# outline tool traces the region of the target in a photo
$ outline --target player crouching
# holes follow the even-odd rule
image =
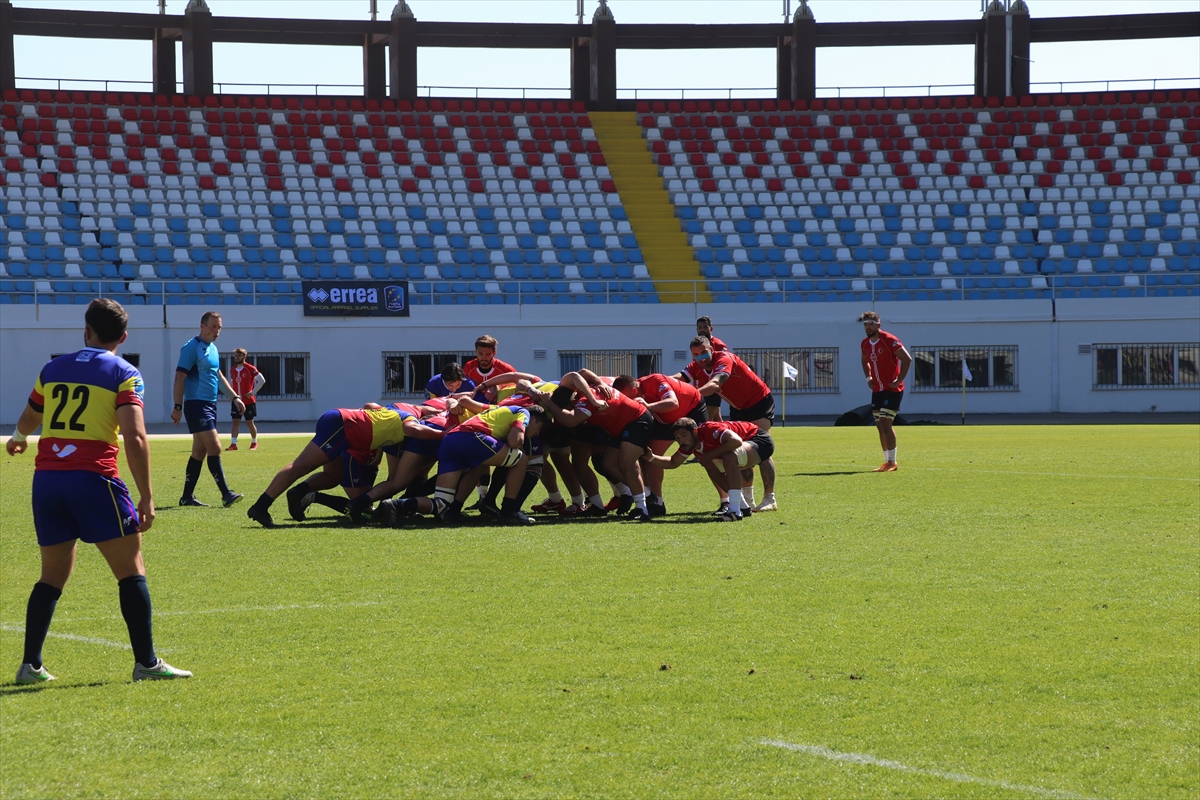
[[[685,417],[672,423],[672,431],[678,446],[677,452],[670,458],[649,453],[643,459],[670,469],[677,468],[693,453],[708,471],[715,485],[728,492],[730,506],[728,511],[717,516],[717,520],[724,522],[739,521],[754,510],[743,500],[743,486],[753,487],[754,467],[770,459],[774,451],[774,442],[769,433],[749,422],[707,422],[699,426],[694,419]]]

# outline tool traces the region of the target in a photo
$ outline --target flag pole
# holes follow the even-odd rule
[[[965,354],[963,360],[963,369],[961,374],[962,386],[962,407],[960,424],[965,425],[966,379],[966,367]]]

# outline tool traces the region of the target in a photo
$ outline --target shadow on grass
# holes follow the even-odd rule
[[[97,681],[88,683],[76,684],[51,682],[39,684],[11,684],[0,686],[0,698],[17,697],[50,690],[64,690],[102,687],[122,681]]]
[[[792,474],[797,477],[817,477],[838,476],[864,474],[869,474],[874,470],[865,469],[863,470],[839,471],[796,473]]]

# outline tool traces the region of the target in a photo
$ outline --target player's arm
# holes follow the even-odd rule
[[[403,423],[403,427],[406,437],[429,440],[440,439],[444,436],[444,431],[420,424],[415,417],[405,419]]]
[[[581,377],[591,386],[597,386],[603,384],[603,382],[600,377],[593,372],[585,368],[581,368],[575,373]],[[564,380],[567,378],[564,375]]]
[[[910,369],[913,360],[911,355],[902,344],[894,353],[895,357],[900,361],[901,366],[900,373],[897,379],[888,383],[888,388],[894,389],[904,381]]]
[[[861,361],[863,372],[869,384],[872,382],[872,378],[870,362],[865,352],[861,356]]]
[[[148,531],[152,526],[155,516],[155,512],[150,473],[150,451],[144,422],[143,407],[137,403],[128,403],[118,407],[116,411],[124,442],[124,450],[130,473],[139,492],[139,499],[137,507],[140,522],[139,532]]]
[[[475,413],[481,413],[489,408],[490,405],[474,399],[470,394],[460,395],[456,394],[451,396],[455,402],[457,408],[463,410]]]
[[[729,374],[725,373],[714,373],[708,383],[698,388],[701,395],[707,397],[719,393],[723,385],[729,378]]]
[[[13,435],[6,444],[6,451],[11,456],[25,452],[27,445],[26,438],[35,432],[41,424],[43,416],[43,411],[34,408],[32,399],[24,409],[18,421]]]
[[[515,423],[510,430],[507,437],[507,443],[510,449],[518,451],[522,449],[524,444],[524,426],[519,423]]]
[[[585,369],[578,372],[567,373],[560,380],[558,385],[568,387],[586,399],[588,403],[599,409],[607,408],[607,403],[596,396],[591,387],[603,384],[594,373]]]
[[[265,375],[264,377],[260,371],[255,376],[251,392],[251,396],[256,396],[259,392],[266,382]]]
[[[661,400],[652,403],[646,404],[646,408],[654,414],[659,415],[673,411],[679,408],[679,401],[673,391],[668,391]]]
[[[640,459],[647,464],[657,464],[666,469],[673,469],[685,463],[690,453],[683,450],[677,447],[676,451],[669,457],[665,455],[657,455],[648,449]]]
[[[178,425],[182,416],[182,406],[187,372],[181,367],[177,368],[175,375],[173,387],[173,409],[170,416],[174,425]]]
[[[235,408],[235,410],[240,403],[242,412],[245,410],[245,405],[238,394],[233,388],[231,383],[222,372],[218,371],[217,374],[222,388],[230,397]]]
[[[706,451],[697,457],[703,463],[707,463],[713,460],[722,458],[726,454],[736,451],[744,443],[740,436],[731,430],[727,430],[722,434],[720,446],[711,450]]]
[[[585,423],[590,419],[590,415],[576,408],[568,410],[561,409],[553,402],[551,395],[536,389],[530,388],[529,393],[551,416],[556,423],[569,427],[576,427]]]
[[[519,380],[525,380],[533,383],[540,382],[541,378],[533,374],[513,371],[490,377],[482,381],[475,389],[483,389],[517,383]]]

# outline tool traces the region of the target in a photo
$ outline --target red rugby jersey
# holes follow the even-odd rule
[[[759,428],[751,422],[708,422],[701,425],[695,430],[698,443],[697,452],[711,451],[721,446],[724,435],[728,432],[732,432],[738,435],[743,441],[747,441],[760,433]]]
[[[585,400],[578,403],[575,407],[590,418],[589,422],[612,436],[619,437],[626,427],[647,412],[644,406],[630,398],[605,386],[594,387],[594,393],[609,405],[605,410],[599,411],[589,405]]]
[[[489,377],[496,376],[516,371],[516,368],[504,362],[497,358],[493,359],[492,368],[486,373],[481,372],[479,368],[478,358],[467,361],[463,366],[464,375],[473,381],[477,386]]]
[[[657,403],[664,399],[668,393],[673,393],[679,404],[675,410],[655,415],[660,422],[668,425],[685,416],[704,400],[695,386],[662,374],[651,374],[639,379],[640,394],[648,404]]]
[[[726,352],[730,350],[726,343],[712,335],[710,338],[713,352]]]
[[[900,377],[901,364],[896,354],[904,347],[898,338],[880,329],[876,342],[872,342],[869,336],[864,338],[861,346],[863,354],[867,357],[871,370],[871,388],[873,392],[888,391],[904,391],[903,381],[894,389],[889,389],[887,384]]]
[[[230,366],[230,382],[235,392],[246,402],[256,402],[253,395],[255,379],[259,372],[256,367],[248,362],[244,362],[241,366]]]
[[[729,352],[713,353],[712,362],[712,375],[725,374],[729,376],[721,388],[721,395],[734,409],[745,409],[751,407],[765,398],[770,392],[769,388],[741,359]]]

